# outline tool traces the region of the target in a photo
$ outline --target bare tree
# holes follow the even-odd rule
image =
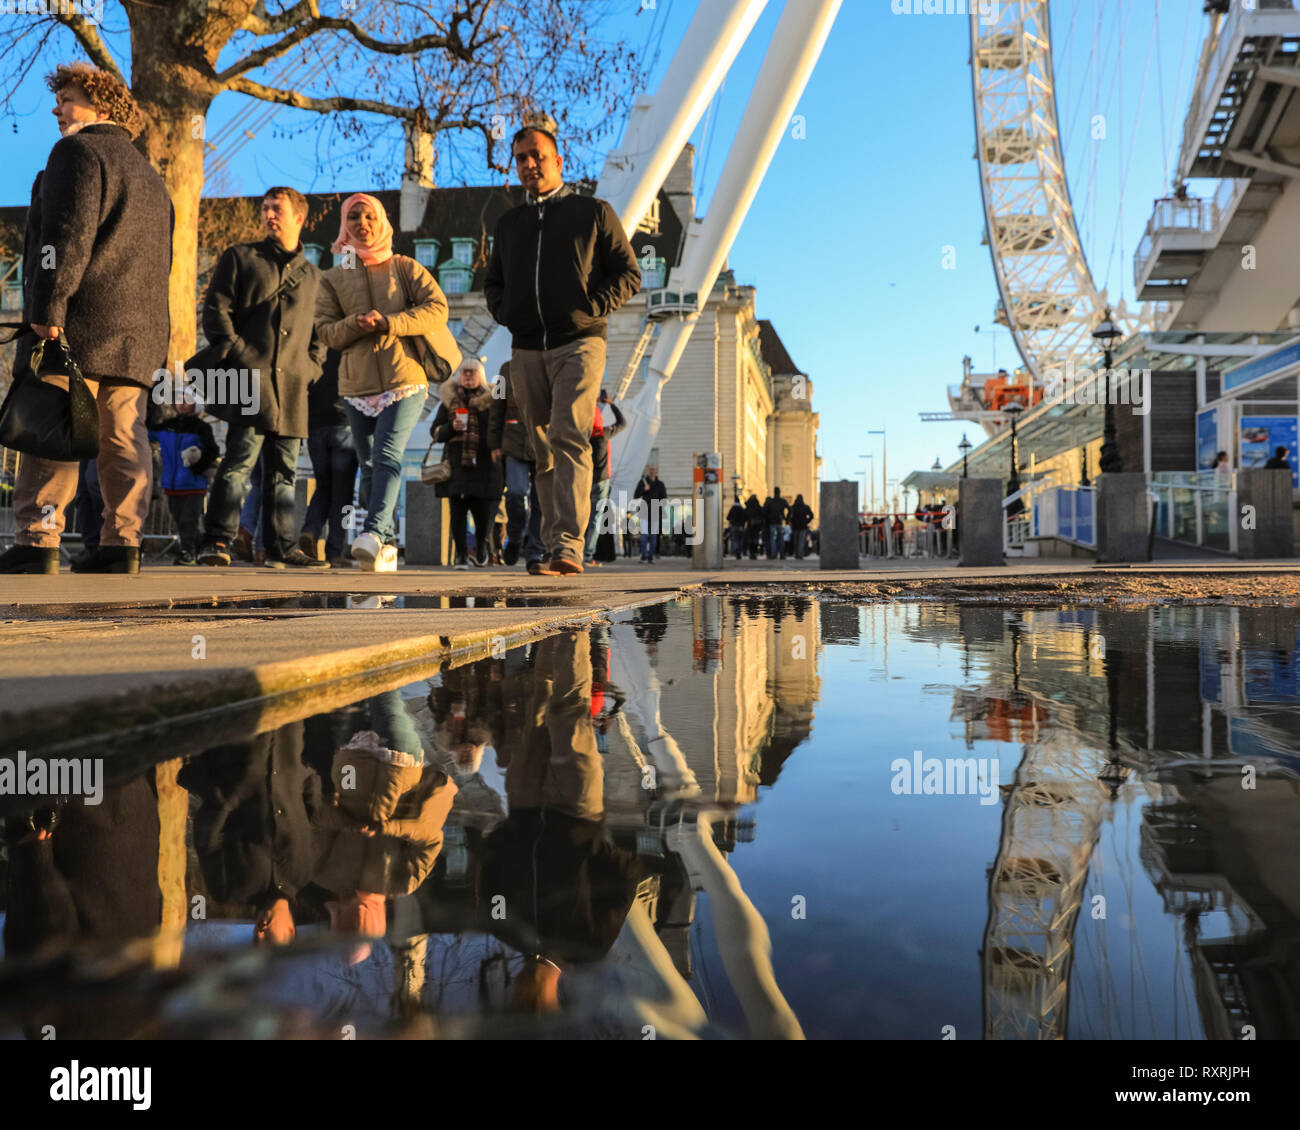
[[[58,59],[62,40],[73,41],[93,64],[126,78],[149,124],[137,143],[162,175],[177,213],[169,296],[172,315],[171,358],[184,358],[194,349],[199,207],[204,181],[205,125],[212,102],[226,91],[340,118],[336,124],[354,138],[374,129],[374,116],[398,120],[451,146],[478,138],[488,167],[504,172],[514,123],[540,108],[552,113],[565,132],[567,144],[586,144],[619,117],[644,79],[635,50],[600,37],[606,0],[342,0],[330,5],[310,0],[125,0],[106,5],[103,28],[64,3],[48,16],[11,17],[0,32],[0,105],[5,107],[30,70]],[[108,17],[124,15],[127,28],[113,32]],[[121,43],[129,65],[109,46]]]

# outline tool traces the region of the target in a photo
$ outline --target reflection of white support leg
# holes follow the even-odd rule
[[[800,1024],[777,986],[771,964],[771,941],[765,923],[748,898],[729,863],[713,842],[709,814],[700,812],[694,825],[676,825],[669,830],[668,847],[681,855],[692,876],[709,897],[718,946],[729,979],[744,1012],[751,1036],[762,1039],[804,1039]]]
[[[626,695],[621,712],[639,726],[647,741],[643,751],[653,760],[656,776],[656,786],[671,792],[678,797],[696,795],[701,791],[697,781],[675,741],[662,728],[660,717],[660,690],[658,680],[632,627],[621,623],[611,629],[610,662],[610,680]],[[630,746],[636,746],[633,737],[630,732],[624,735]]]
[[[706,1013],[690,987],[677,970],[650,920],[645,901],[636,898],[610,955],[628,958],[626,969],[636,971],[638,983],[630,987],[639,1023],[653,1025],[655,1038],[680,1039],[695,1039],[708,1022]]]

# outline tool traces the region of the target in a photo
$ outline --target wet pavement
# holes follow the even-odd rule
[[[322,1037],[707,1037],[989,1039],[1295,1038],[1300,1035],[1300,614],[1291,609],[1236,607],[1064,608],[703,595],[614,612],[595,623],[365,691],[311,695],[278,720],[253,707],[228,708],[62,749],[63,765],[0,748],[4,960],[0,962],[0,1036]]]

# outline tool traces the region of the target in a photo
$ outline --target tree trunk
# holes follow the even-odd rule
[[[171,324],[168,359],[169,367],[185,361],[196,349],[197,234],[200,199],[204,182],[204,130],[210,100],[196,81],[200,77],[191,73],[180,81],[155,83],[152,76],[136,76],[133,84],[138,103],[150,122],[142,138],[144,152],[162,177],[172,201],[175,214],[169,293]],[[172,74],[181,68],[166,67]]]

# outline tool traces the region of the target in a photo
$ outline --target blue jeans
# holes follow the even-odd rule
[[[644,560],[653,558],[658,546],[658,534],[643,533],[640,534],[640,548],[641,558]]]
[[[545,549],[540,537],[541,512],[537,497],[534,475],[534,464],[506,455],[505,468],[507,523],[507,544],[514,544],[522,538],[522,556],[526,562],[539,561],[545,557]]]
[[[782,526],[778,525],[773,525],[768,527],[768,545],[767,550],[769,558],[775,558],[783,547],[784,541],[784,530]]]
[[[204,526],[205,540],[229,544],[236,536],[241,503],[254,469],[263,459],[261,490],[252,498],[260,497],[263,535],[268,559],[281,559],[296,546],[294,527],[295,494],[294,487],[300,438],[260,432],[246,425],[231,424],[227,435],[226,450],[210,494]]]
[[[262,535],[261,504],[262,465],[260,458],[250,473],[248,489],[241,507],[239,518],[239,525],[250,532],[253,546],[265,549]]]
[[[349,424],[338,424],[309,429],[308,448],[316,484],[304,521],[303,532],[318,538],[327,524],[326,553],[327,559],[342,557],[345,542],[344,507],[352,503],[358,462]]]
[[[585,560],[588,564],[594,561],[597,540],[601,531],[601,518],[605,509],[604,504],[608,498],[612,481],[608,478],[594,484],[591,493],[591,510],[586,535]],[[606,516],[604,525],[607,530],[615,528],[613,522]]]
[[[350,422],[356,453],[361,469],[360,504],[367,512],[363,532],[373,533],[382,543],[394,538],[396,533],[396,507],[403,479],[403,454],[408,438],[419,420],[427,398],[427,394],[410,396],[390,405],[376,417],[367,416],[345,402],[345,408]]]

